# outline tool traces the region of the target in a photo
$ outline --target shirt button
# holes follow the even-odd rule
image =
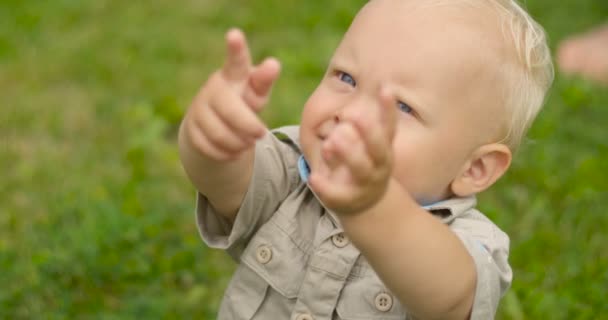
[[[393,299],[391,295],[387,293],[383,292],[378,294],[377,294],[375,298],[375,306],[378,311],[385,312],[389,311],[392,307],[393,303]]]
[[[257,248],[256,253],[256,258],[259,263],[264,264],[268,263],[272,258],[272,250],[267,246],[265,245],[261,245]]]
[[[314,318],[309,314],[300,314],[294,319],[299,320],[314,320]]]
[[[340,233],[335,235],[331,237],[332,242],[336,247],[341,248],[345,247],[349,242],[348,238],[343,234],[345,233]]]

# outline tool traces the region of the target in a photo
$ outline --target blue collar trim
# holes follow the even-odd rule
[[[301,155],[298,160],[298,168],[301,179],[306,183],[308,182],[308,179],[310,175],[310,168],[308,164],[303,155]]]

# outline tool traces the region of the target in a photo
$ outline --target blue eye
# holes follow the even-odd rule
[[[339,71],[341,72],[338,72],[338,77],[340,80],[341,81],[346,83],[354,87],[356,86],[356,82],[352,76],[347,73],[343,72]]]
[[[413,109],[408,105],[407,104],[400,101],[397,101],[397,106],[401,112],[407,113],[410,114],[413,112]]]

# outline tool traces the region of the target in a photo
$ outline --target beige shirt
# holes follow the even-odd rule
[[[324,208],[300,177],[296,163],[301,154],[299,147],[298,127],[292,126],[278,129],[257,143],[255,151],[254,171],[251,183],[233,225],[215,213],[203,195],[198,195],[196,212],[198,227],[203,239],[210,247],[224,249],[240,263],[225,293],[217,319],[289,319],[293,320],[350,319],[413,319],[380,279],[365,259],[346,237],[335,214]],[[512,274],[508,261],[509,237],[475,208],[475,197],[446,200],[429,207],[429,212],[448,225],[460,238],[473,258],[477,269],[477,287],[471,319],[493,319],[500,298],[511,284]]]

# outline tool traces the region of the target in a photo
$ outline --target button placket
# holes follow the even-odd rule
[[[298,315],[308,314],[313,319],[331,319],[335,311],[337,301],[348,277],[360,253],[354,246],[348,246],[349,240],[342,234],[339,233],[332,236],[327,235],[323,237],[324,241],[317,247],[313,251],[309,259],[305,277],[303,282],[300,287],[296,304],[293,310],[294,316],[290,319],[297,319]],[[337,249],[339,244],[343,248]],[[319,299],[320,296],[326,297],[323,299]]]

